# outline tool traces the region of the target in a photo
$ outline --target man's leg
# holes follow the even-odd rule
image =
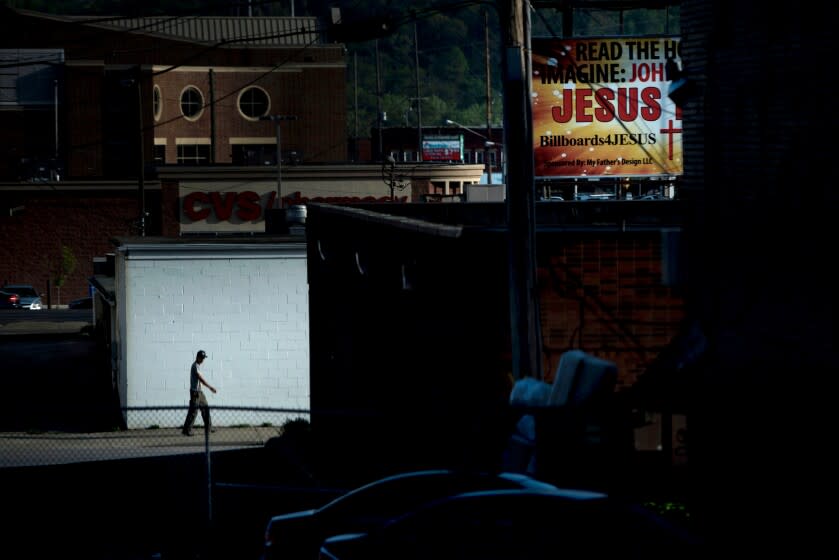
[[[209,406],[205,396],[202,391],[200,398],[199,404],[204,424],[205,431],[213,431],[211,421]]]
[[[198,410],[198,406],[199,402],[198,395],[191,394],[190,398],[189,407],[185,421],[181,432],[185,435],[192,435],[192,429]]]

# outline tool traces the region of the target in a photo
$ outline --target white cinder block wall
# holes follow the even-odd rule
[[[121,393],[125,407],[182,407],[175,410],[128,411],[126,419],[129,428],[143,428],[153,425],[173,427],[182,425],[189,394],[189,370],[198,349],[209,353],[202,367],[205,378],[219,390],[215,395],[205,389],[210,406],[281,409],[287,412],[218,410],[211,414],[215,426],[271,423],[279,426],[288,418],[305,417],[310,405],[308,291],[304,244],[174,244],[158,245],[152,244],[123,245],[120,250],[117,293],[125,294],[117,304],[121,334]]]

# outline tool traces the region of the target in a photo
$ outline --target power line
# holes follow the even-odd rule
[[[609,103],[600,104],[609,111],[626,133],[632,134],[632,131],[624,121],[617,117],[614,107]],[[647,157],[651,159],[658,168],[662,171],[666,171],[666,166],[655,155],[651,153],[647,147],[643,145],[639,145],[639,147]],[[610,91],[617,96],[617,91],[600,82],[589,81],[588,83],[598,88],[594,93],[599,100],[604,100],[600,91],[605,89]],[[550,24],[541,12],[534,10],[550,33],[552,39],[563,40],[555,32]],[[579,72],[579,67],[575,60],[570,64],[574,69],[576,74]],[[638,127],[638,132],[642,132],[642,128]]]
[[[205,102],[201,107],[202,110],[206,108],[211,107],[239,93],[246,88],[258,82],[284,66],[295,57],[309,48],[313,42],[297,49],[282,60],[267,70],[261,73],[256,77],[236,87],[229,92],[209,102]],[[148,131],[185,118],[184,114],[163,121],[159,121],[143,127],[144,133]],[[74,150],[87,148],[104,145],[104,140],[72,145],[68,148]],[[152,73],[152,76],[158,75],[174,70],[177,66],[173,66],[156,73]],[[305,33],[309,33],[312,31],[306,30]]]

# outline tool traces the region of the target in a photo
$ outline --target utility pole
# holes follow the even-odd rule
[[[138,64],[136,77],[130,78],[125,78],[120,81],[121,86],[127,88],[137,87],[137,119],[139,136],[138,194],[138,203],[140,214],[137,224],[139,230],[140,236],[144,237],[146,233],[146,211],[144,185],[144,174],[145,164],[144,141],[145,133],[144,129],[143,114],[144,110],[142,98],[142,66]]]
[[[357,52],[353,52],[354,83],[354,125],[353,148],[353,161],[358,163],[359,157],[359,151],[358,147],[359,139],[359,125],[358,102],[358,71]]]
[[[414,21],[414,34],[415,68],[416,95],[417,111],[417,118],[418,140],[417,161],[423,161],[422,152],[422,144],[423,140],[422,127],[421,98],[420,93],[419,67],[418,58],[418,46],[417,23]]]
[[[215,156],[216,148],[216,104],[214,86],[214,72],[212,68],[208,72],[209,91],[210,99],[210,163],[214,164],[216,160]]]
[[[144,141],[145,136],[143,115],[144,109],[142,99],[142,66],[138,66],[136,84],[137,89],[139,132],[139,157],[138,194],[140,211],[139,224],[139,228],[141,237],[145,237],[146,233],[146,211],[144,179],[145,164]]]
[[[53,84],[54,86],[53,94],[54,110],[54,161],[50,171],[50,180],[56,181],[58,178],[59,148],[59,106],[58,104],[59,88],[58,80],[56,79]]]
[[[491,142],[492,136],[492,129],[491,120],[492,116],[491,101],[491,76],[489,38],[488,11],[484,10],[485,34],[485,55],[486,77],[486,117],[487,137]],[[490,159],[490,153],[489,144],[485,142],[485,149],[484,153],[486,174],[487,174],[487,184],[493,184],[492,175],[492,165]]]
[[[540,324],[538,294],[536,290],[535,211],[535,187],[532,142],[532,129],[530,41],[529,3],[522,0],[500,0],[498,4],[502,38],[502,66],[503,72],[505,144],[519,150],[515,157],[507,157],[506,189],[507,223],[509,251],[510,307],[513,375],[516,380],[528,377],[542,379],[541,364],[542,344]]]
[[[297,120],[297,116],[289,115],[267,115],[260,117],[260,120],[267,120],[275,122],[276,128],[276,146],[277,180],[277,200],[278,208],[283,209],[282,186],[282,160],[281,137],[281,121]]]
[[[378,160],[383,161],[383,119],[382,96],[381,73],[381,68],[379,48],[379,40],[376,38],[375,45],[376,73],[377,95],[377,115],[378,137]]]

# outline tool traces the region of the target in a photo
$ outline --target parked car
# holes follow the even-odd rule
[[[20,309],[20,298],[17,294],[0,290],[0,309]]]
[[[82,298],[76,299],[69,302],[68,307],[70,309],[92,309],[93,305],[93,298],[89,296]]]
[[[278,515],[271,518],[266,528],[262,558],[266,560],[279,559],[317,559],[321,543],[329,536],[341,533],[364,532],[408,511],[415,509],[421,504],[434,499],[473,490],[503,489],[556,490],[554,486],[522,474],[462,471],[441,469],[411,472],[398,474],[381,479],[352,490],[319,508]]]
[[[24,309],[37,310],[42,309],[42,300],[40,295],[33,286],[21,284],[8,284],[2,287],[3,291],[17,294],[20,299],[20,307]]]
[[[645,559],[700,558],[699,542],[645,510],[613,501],[603,493],[560,489],[544,491],[522,489],[470,492],[433,500],[367,531],[332,536],[324,540],[319,552],[319,560],[381,560],[394,558],[416,560],[431,558],[445,560],[553,560],[559,558],[608,558]]]

